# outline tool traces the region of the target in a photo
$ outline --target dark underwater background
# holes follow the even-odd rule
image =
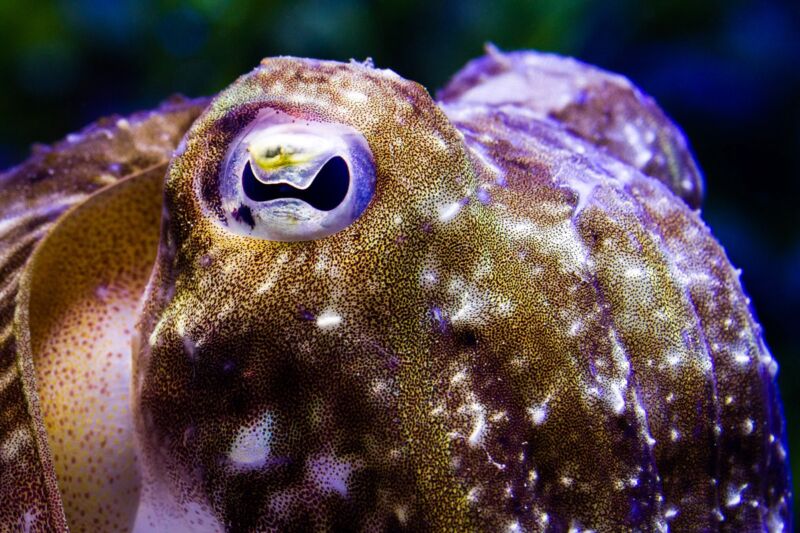
[[[779,381],[786,413],[796,492],[800,476],[800,228],[800,0],[755,0],[472,0],[300,1],[208,0],[178,1],[135,0],[0,0],[0,169],[23,161],[32,142],[50,143],[104,115],[150,108],[174,92],[195,96],[213,94],[250,69],[264,56],[285,54],[344,60],[372,57],[377,66],[389,68],[428,87],[432,93],[469,59],[481,54],[485,41],[504,49],[532,48],[566,54],[624,74],[655,98],[686,132],[705,176],[707,191],[702,215],[726,249],[734,265],[743,269],[742,279],[764,329],[767,342],[780,365]]]

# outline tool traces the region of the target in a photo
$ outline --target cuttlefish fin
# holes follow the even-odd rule
[[[492,106],[508,105],[523,109],[533,118],[559,124],[575,137],[599,148],[603,152],[659,181],[694,210],[701,206],[704,194],[703,178],[684,134],[652,99],[624,77],[567,57],[532,51],[503,52],[489,43],[485,56],[470,61],[437,95],[446,113],[458,115],[463,106],[488,104]],[[585,150],[577,144],[570,149]]]
[[[28,409],[37,424],[37,446],[46,478],[54,472],[68,527],[75,531],[130,531],[135,518],[140,491],[131,412],[131,340],[137,317],[137,309],[155,259],[158,245],[163,179],[167,164],[160,164],[104,188],[65,214],[38,246],[24,272],[17,301],[15,330],[24,380]],[[56,514],[59,502],[51,479],[49,486],[51,509]]]

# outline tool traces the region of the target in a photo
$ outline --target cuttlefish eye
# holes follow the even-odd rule
[[[277,241],[297,241],[318,239],[343,230],[361,215],[371,200],[375,187],[375,167],[371,151],[364,136],[352,127],[342,124],[302,120],[277,110],[265,109],[231,143],[222,168],[223,175],[219,179],[220,196],[226,216],[225,227],[236,234]]]

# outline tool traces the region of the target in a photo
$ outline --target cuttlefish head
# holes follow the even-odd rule
[[[428,365],[436,323],[430,283],[439,262],[458,264],[460,254],[471,255],[465,235],[479,233],[472,210],[475,178],[460,135],[420,85],[366,65],[283,58],[269,59],[220,94],[189,131],[168,169],[159,252],[146,292],[134,348],[134,419],[144,479],[143,504],[153,524],[176,513],[239,528],[303,522],[320,525],[338,517],[361,515],[382,522],[381,505],[395,509],[397,500],[436,508],[436,499],[462,501],[462,494],[448,495],[455,482],[449,478],[444,433],[419,416],[430,408]]]

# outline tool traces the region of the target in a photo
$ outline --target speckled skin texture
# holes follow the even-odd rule
[[[84,201],[91,195],[125,177],[159,165],[164,166],[186,130],[207,102],[177,98],[164,104],[158,109],[126,117],[114,116],[105,118],[51,146],[35,146],[28,160],[0,175],[0,503],[0,531],[50,531],[63,529],[65,525],[61,496],[53,469],[48,437],[42,423],[33,360],[21,354],[30,341],[27,324],[14,323],[14,315],[20,313],[17,296],[24,270],[37,243],[52,230],[54,223],[72,207]]]
[[[621,78],[566,59],[532,53],[505,54],[493,50],[469,66],[434,101],[421,86],[371,66],[286,58],[268,59],[217,96],[190,129],[166,171],[160,244],[141,306],[132,349],[131,422],[142,484],[135,530],[250,531],[326,530],[491,531],[608,531],[791,530],[791,499],[783,424],[774,381],[776,369],[733,268],[699,216],[702,181],[680,132],[649,99]],[[226,174],[223,163],[232,141],[265,109],[274,109],[303,121],[341,123],[362,133],[372,153],[377,178],[374,197],[362,215],[342,231],[317,240],[273,242],[228,231],[219,192],[220,181],[241,178]],[[0,516],[13,528],[26,509]],[[57,509],[45,507],[45,515],[58,528]],[[49,462],[37,471],[54,481]],[[36,507],[42,500],[33,494],[23,504]]]
[[[34,364],[42,416],[68,524],[75,531],[126,531],[135,518],[139,496],[139,479],[130,414],[131,338],[135,325],[140,296],[147,282],[157,247],[164,165],[130,177],[92,196],[65,216],[37,248],[26,271],[18,298],[20,313],[17,318],[29,324],[30,350]]]

